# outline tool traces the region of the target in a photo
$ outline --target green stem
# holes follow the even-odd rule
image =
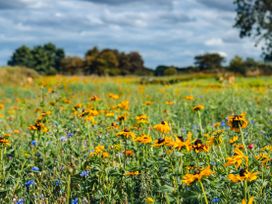
[[[197,111],[198,113],[199,125],[201,137],[203,134],[202,122],[201,117],[201,112],[199,111]]]
[[[208,201],[204,187],[201,181],[201,179],[199,182],[201,187],[204,198],[206,204],[208,204]]]
[[[70,186],[71,182],[71,178],[69,174],[68,176],[67,190],[67,194],[66,203],[69,204],[70,202],[70,198],[71,190]]]
[[[248,155],[247,149],[247,145],[246,147],[244,139],[244,134],[242,130],[242,128],[240,128],[241,137],[242,139],[242,143],[245,149],[246,155]]]
[[[245,181],[244,186],[244,197],[247,201],[248,200],[247,193],[247,181]]]

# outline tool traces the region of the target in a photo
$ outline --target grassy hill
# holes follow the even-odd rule
[[[39,77],[39,74],[35,71],[34,70],[22,67],[0,67],[0,85],[6,84],[5,85],[9,84],[20,85],[30,84],[34,81],[33,80]]]

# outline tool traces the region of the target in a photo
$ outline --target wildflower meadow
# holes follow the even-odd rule
[[[272,132],[272,104],[271,77],[247,78],[238,78],[232,83],[221,82],[212,78],[187,80],[172,84],[141,84],[139,77],[76,77],[56,76],[52,77],[40,77],[31,82],[18,86],[6,85],[0,87],[0,203],[65,203],[69,204],[86,203],[124,203],[186,203],[190,204],[205,203],[247,204],[272,202],[271,163],[272,146],[271,142]]]

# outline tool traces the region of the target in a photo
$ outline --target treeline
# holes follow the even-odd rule
[[[206,73],[231,72],[239,74],[246,76],[267,75],[272,75],[272,63],[268,61],[259,62],[252,58],[248,58],[244,59],[240,56],[236,56],[232,59],[228,65],[223,65],[226,60],[224,57],[217,53],[205,53],[207,54],[199,55],[195,56],[194,61],[195,61],[193,66],[183,67],[169,66],[161,65],[156,68],[154,72],[156,76],[166,76],[187,73],[201,72]]]
[[[15,50],[13,54],[8,62],[8,65],[13,66],[22,66],[34,69],[36,71],[41,74],[48,75],[58,74],[73,75],[79,74],[84,75],[96,74],[97,75],[108,75],[112,76],[117,75],[152,75],[153,71],[149,69],[144,66],[144,61],[141,55],[137,52],[128,52],[130,53],[121,52],[115,49],[104,49],[100,50],[96,47],[93,48],[87,51],[83,58],[76,56],[66,56],[65,52],[62,48],[58,48],[52,43],[48,43],[46,44],[37,46],[30,48],[24,45]]]
[[[98,49],[97,47],[87,50],[83,58],[76,56],[66,56],[65,51],[61,48],[56,47],[53,43],[48,43],[46,44],[37,46],[30,48],[24,45],[15,50],[7,64],[11,66],[22,66],[34,69],[36,71],[41,74],[48,75],[58,74],[71,75],[89,75],[93,74],[101,76],[106,75],[114,76],[117,75],[144,75],[167,76],[185,73],[204,72],[232,72],[244,75],[267,75],[272,74],[272,64],[268,62],[260,62],[250,58],[244,59],[239,56],[235,56],[228,65],[225,65],[226,58],[217,53],[207,53],[202,55],[198,55],[193,58],[195,62],[193,66],[183,67],[160,65],[154,70],[145,67],[143,57],[137,52],[121,52],[116,49]]]

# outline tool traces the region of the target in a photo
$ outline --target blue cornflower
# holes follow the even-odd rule
[[[89,175],[89,171],[84,170],[84,172],[83,170],[80,174],[81,177],[87,177]]]
[[[24,204],[24,199],[20,199],[15,203],[18,204]]]
[[[34,166],[34,168],[33,166],[31,170],[35,172],[39,172],[40,171],[39,167]]]
[[[25,182],[26,189],[27,188],[31,187],[30,186],[35,184],[35,181],[33,180],[29,180]]]
[[[67,134],[68,139],[69,138],[73,136],[74,134],[70,132],[68,133]]]
[[[59,139],[63,142],[66,141],[67,141],[67,137],[63,136]]]
[[[226,125],[225,121],[221,121],[221,126],[223,127],[227,126]]]
[[[60,184],[60,180],[56,180],[55,182],[55,186],[59,186]]]
[[[72,198],[71,204],[78,204],[78,198],[74,198],[73,200]]]
[[[213,198],[212,201],[212,203],[216,203],[220,202],[220,198]]]
[[[37,142],[36,140],[32,140],[31,143],[32,146],[36,146]]]

